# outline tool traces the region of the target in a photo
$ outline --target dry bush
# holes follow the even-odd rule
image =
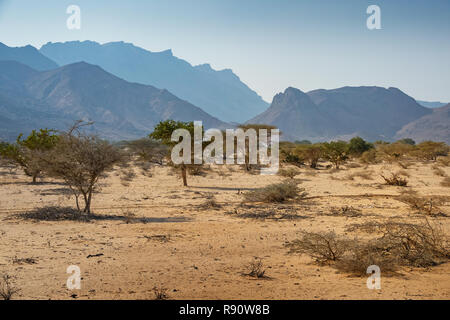
[[[449,240],[439,225],[433,225],[427,220],[419,225],[406,223],[390,222],[380,225],[379,229],[383,234],[383,238],[386,242],[392,248],[392,252],[400,258],[403,265],[418,267],[425,267],[434,266],[445,262],[450,259],[450,251]]]
[[[428,267],[437,265],[446,262],[450,259],[450,244],[449,239],[440,226],[436,224],[431,224],[426,217],[423,223],[415,224],[391,221],[383,223],[372,223],[359,225],[355,225],[351,229],[371,233],[376,233],[382,235],[376,241],[379,245],[382,244],[385,252],[388,252],[397,257],[398,264],[406,266],[419,267]]]
[[[367,276],[367,268],[372,265],[376,265],[382,270],[383,274],[393,274],[398,268],[398,258],[394,255],[386,251],[386,247],[383,241],[378,240],[373,242],[359,244],[358,242],[349,243],[348,252],[334,265],[338,270],[356,276]]]
[[[157,287],[155,287],[153,288],[153,292],[155,296],[155,300],[165,300],[169,299],[168,290],[168,289],[161,286]]]
[[[255,259],[254,261],[250,262],[247,266],[247,267],[249,271],[244,275],[247,275],[251,277],[260,278],[264,278],[268,277],[265,275],[266,269],[265,271],[264,265],[261,259]]]
[[[389,274],[395,272],[399,266],[418,267],[429,267],[450,261],[450,242],[440,226],[432,225],[426,218],[424,223],[418,224],[395,222],[378,223],[374,222],[351,226],[351,231],[361,231],[379,234],[378,238],[367,241],[340,239],[333,233],[304,233],[303,238],[287,244],[292,253],[305,253],[316,259],[320,263],[329,263],[339,270],[355,275],[366,275],[367,268],[371,265],[378,265],[383,272]]]
[[[391,177],[384,176],[383,174],[380,175],[385,181],[387,185],[397,186],[401,186],[403,187],[407,186],[408,182],[406,178],[401,176],[401,174],[399,173],[391,173]]]
[[[289,168],[285,169],[280,169],[277,174],[283,177],[292,179],[299,174],[299,171],[293,168]]]
[[[369,164],[376,164],[380,162],[380,161],[377,156],[377,153],[375,149],[371,149],[369,150],[364,152],[359,159],[362,163]]]
[[[17,294],[17,293],[21,291],[11,283],[11,279],[13,278],[6,274],[4,274],[0,279],[0,297],[4,300],[11,300],[13,296]]]
[[[410,208],[417,211],[417,213],[429,215],[442,215],[442,213],[438,206],[445,204],[446,200],[443,198],[438,196],[434,196],[426,197],[418,196],[417,193],[411,192],[406,192],[399,196],[398,200],[410,206]]]
[[[301,239],[294,240],[286,245],[290,250],[290,253],[308,254],[320,264],[336,261],[341,258],[346,251],[348,246],[348,241],[337,237],[334,232],[323,232],[319,233],[303,232]]]
[[[450,177],[446,177],[441,181],[440,185],[446,187],[450,187]]]
[[[291,199],[295,199],[300,197],[304,197],[306,194],[303,189],[298,188],[297,183],[293,181],[288,181],[280,183],[268,185],[268,186],[254,190],[244,194],[244,200],[251,202],[284,202]]]

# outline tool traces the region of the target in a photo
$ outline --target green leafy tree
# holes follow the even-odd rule
[[[0,152],[2,156],[14,162],[23,168],[25,174],[32,177],[33,184],[35,183],[37,178],[43,171],[43,159],[48,151],[54,148],[59,138],[55,130],[41,129],[39,131],[33,130],[27,138],[23,138],[23,134],[19,135],[15,144],[5,144],[1,147]]]
[[[153,139],[160,141],[164,144],[168,146],[171,150],[178,142],[171,141],[171,137],[173,132],[178,129],[183,129],[188,130],[190,134],[192,139],[192,144],[194,137],[194,122],[185,122],[170,120],[165,120],[167,121],[162,121],[156,126],[154,130],[149,136],[152,140]],[[179,165],[184,186],[188,186],[187,181],[187,164],[183,163]]]
[[[355,156],[360,156],[365,152],[375,147],[374,146],[374,145],[365,141],[365,140],[360,137],[353,137],[349,142],[348,150],[350,155]]]
[[[345,162],[348,158],[349,151],[349,147],[347,143],[344,141],[331,141],[333,142],[325,143],[323,145],[323,154],[324,158],[328,160],[334,164],[336,169],[339,169],[340,165]]]

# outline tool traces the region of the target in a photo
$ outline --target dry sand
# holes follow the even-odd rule
[[[282,177],[247,174],[237,166],[216,168],[205,177],[188,176],[190,187],[182,188],[180,179],[165,167],[151,168],[152,177],[142,175],[140,169],[135,168],[136,178],[126,186],[121,182],[119,170],[114,171],[103,182],[102,192],[95,195],[92,208],[96,214],[124,216],[128,212],[147,218],[146,222],[128,223],[123,219],[108,219],[89,222],[59,221],[34,221],[11,218],[13,214],[48,205],[74,206],[74,199],[64,196],[64,186],[54,181],[44,180],[42,184],[32,185],[29,178],[19,173],[14,176],[3,169],[0,180],[0,271],[15,277],[14,282],[21,290],[15,299],[154,299],[154,286],[167,288],[170,299],[450,299],[450,262],[429,269],[403,268],[400,276],[393,277],[381,276],[381,290],[368,290],[365,277],[351,277],[328,266],[318,266],[310,257],[290,254],[283,244],[297,238],[301,230],[314,231],[333,230],[337,233],[353,237],[358,235],[344,230],[351,224],[395,218],[401,221],[418,222],[422,217],[411,212],[407,205],[394,199],[404,188],[384,185],[379,173],[384,169],[402,169],[394,165],[372,165],[368,168],[344,168],[338,171],[300,169],[301,187],[306,189],[311,199],[293,203],[265,206],[298,214],[302,218],[294,220],[258,220],[238,217],[232,213],[241,212],[242,193],[247,190],[282,181]],[[432,164],[415,163],[407,169],[410,187],[423,195],[437,195],[448,196],[450,188],[439,185],[443,178],[433,173]],[[80,266],[82,278],[81,290],[70,291],[66,287],[67,275],[66,270],[69,265]],[[262,258],[268,279],[254,279],[242,274],[249,271],[246,267],[255,257]],[[333,217],[326,215],[334,207],[338,208],[348,205],[361,210],[362,217]],[[343,179],[352,172],[373,170],[373,180],[365,180],[357,177],[353,180]],[[211,193],[222,208],[203,209],[201,205]],[[450,233],[449,217],[433,217],[431,221],[441,224],[446,232]],[[33,258],[35,263],[17,263],[17,259]],[[449,213],[449,206],[443,206],[442,210]],[[443,170],[450,176],[450,167]],[[264,210],[263,205],[253,210]]]

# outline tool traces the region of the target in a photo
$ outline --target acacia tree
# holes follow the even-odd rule
[[[316,168],[319,161],[323,154],[323,148],[321,144],[306,145],[305,143],[305,145],[301,145],[296,148],[297,153],[301,155],[301,157],[307,161],[311,169],[312,168]]]
[[[156,164],[162,165],[164,159],[167,155],[168,151],[167,146],[158,141],[148,138],[144,138],[140,139],[126,142],[125,146],[128,148],[132,155],[137,156],[139,160]]]
[[[348,159],[348,144],[344,141],[331,141],[333,142],[325,143],[324,142],[323,147],[324,153],[323,154],[324,158],[328,160],[334,164],[336,169],[339,169],[340,164],[341,164],[346,160]]]
[[[46,153],[50,151],[57,143],[59,138],[55,130],[41,129],[39,131],[33,130],[31,134],[26,138],[24,139],[22,134],[18,137],[15,144],[3,144],[0,149],[0,153],[3,157],[12,161],[24,169],[25,174],[32,177],[32,182],[35,183],[38,176],[42,173],[44,164],[42,160]]]
[[[445,156],[448,154],[450,147],[443,142],[442,142],[425,141],[417,145],[416,151],[415,151],[417,156],[424,159],[436,161],[437,157],[440,156]]]
[[[156,126],[154,130],[149,136],[152,140],[153,139],[160,141],[171,149],[178,143],[171,140],[172,134],[175,130],[180,129],[185,129],[190,133],[193,144],[194,134],[194,122],[185,122],[170,120],[165,120],[167,121],[162,121]],[[183,186],[188,186],[187,181],[187,164],[183,163],[179,165],[183,182]]]
[[[91,206],[93,193],[97,190],[99,179],[116,164],[120,162],[123,158],[122,154],[118,148],[103,140],[93,135],[86,135],[79,130],[80,126],[87,125],[79,121],[67,132],[62,132],[56,145],[48,154],[45,158],[46,164],[45,170],[53,177],[63,179],[73,193],[76,201],[77,209],[80,210],[79,199],[80,195],[84,201],[84,205],[83,213],[91,214]]]

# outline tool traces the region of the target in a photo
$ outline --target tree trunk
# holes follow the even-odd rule
[[[183,182],[183,186],[187,187],[188,186],[187,181],[187,172],[186,167],[183,163],[181,166],[181,171]]]
[[[88,214],[92,213],[91,212],[91,205],[92,195],[92,191],[93,190],[89,191],[89,193],[86,204],[85,212]]]

